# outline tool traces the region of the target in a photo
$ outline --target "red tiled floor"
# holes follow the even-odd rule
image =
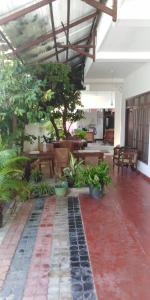
[[[22,233],[28,217],[32,207],[32,203],[28,203],[30,202],[23,204],[19,210],[16,216],[12,222],[11,226],[8,231],[0,247],[0,289],[2,288],[4,281],[10,266],[12,258],[14,254],[19,241],[20,237]]]
[[[38,300],[38,299],[42,300],[46,300],[47,299],[48,289],[48,282],[49,278],[48,276],[50,265],[49,266],[50,261],[50,257],[51,253],[50,253],[52,241],[53,221],[55,213],[55,199],[56,198],[52,197],[48,199],[47,198],[45,203],[37,236],[31,262],[26,285],[24,293],[24,297],[23,300],[30,299]]]
[[[113,175],[113,183],[103,198],[99,201],[90,199],[87,195],[80,195],[82,213],[92,266],[93,270],[94,278],[98,299],[105,300],[150,300],[149,292],[150,280],[150,199],[150,184],[139,175],[133,172],[124,170],[124,176]]]

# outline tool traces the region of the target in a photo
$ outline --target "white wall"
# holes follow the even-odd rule
[[[110,108],[114,108],[115,106],[115,92],[111,91],[82,91],[81,94],[81,100],[82,104],[84,107],[84,109],[93,109],[91,108],[99,109]]]
[[[123,96],[124,100],[136,95],[144,93],[148,91],[150,91],[150,63],[147,63],[137,70],[135,71],[127,77],[124,83],[123,94]],[[138,164],[138,169],[147,176],[150,177],[150,141],[149,143],[149,152],[148,165],[144,163],[139,161]],[[149,135],[149,142],[150,140],[150,133]]]
[[[96,128],[96,132],[98,132],[94,136],[95,139],[103,139],[103,110],[101,111],[86,111],[84,112],[84,116],[85,118],[77,122],[77,127],[89,129],[90,126],[92,126]]]
[[[85,100],[88,106],[89,97],[91,97],[91,101],[90,105],[93,105],[89,107],[94,108],[94,99],[97,99],[97,104],[95,108],[115,108],[115,120],[114,141],[114,146],[119,145],[124,145],[124,129],[125,131],[124,121],[125,115],[124,110],[125,110],[124,106],[124,102],[122,96],[123,83],[121,82],[116,82],[114,81],[112,86],[112,78],[110,81],[103,82],[90,79],[89,79],[84,83],[88,85],[89,92],[83,92],[84,98],[81,97],[81,101],[82,101],[84,105]],[[113,94],[113,106],[110,106],[111,98]],[[96,97],[96,93],[97,91],[97,95]],[[98,97],[99,94],[99,99]]]
[[[37,138],[32,144],[26,141],[24,143],[24,151],[26,152],[35,151],[33,150],[38,150],[38,137],[42,137],[43,135],[47,135],[47,133],[46,129],[45,129],[40,126],[41,125],[37,123],[35,124],[29,124],[25,126],[25,134],[29,135],[33,135]]]

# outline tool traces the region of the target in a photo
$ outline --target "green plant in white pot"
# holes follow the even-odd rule
[[[69,165],[65,168],[64,168],[63,172],[66,179],[68,183],[68,185],[71,189],[75,184],[76,180],[76,176],[77,178],[79,171],[80,173],[80,168],[83,163],[83,161],[78,161],[70,152],[70,158]]]
[[[65,181],[59,181],[57,182],[56,182],[54,187],[55,193],[56,196],[59,197],[63,197],[67,194],[68,188],[68,183]]]
[[[111,178],[109,174],[109,172],[110,172],[108,163],[105,160],[98,165],[96,166],[89,166],[86,168],[84,168],[80,174],[80,175],[82,178],[82,183],[84,180],[84,184],[88,186],[89,188],[89,192],[91,196],[92,197],[98,199],[102,197],[104,192],[104,188],[106,184],[107,185],[111,183]]]

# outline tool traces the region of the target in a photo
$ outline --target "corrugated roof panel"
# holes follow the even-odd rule
[[[1,4],[0,11],[0,15],[1,17],[5,15],[7,15],[14,12],[18,10],[26,7],[30,5],[34,4],[38,2],[38,0],[32,1],[34,0],[20,0],[22,1],[16,0],[7,0],[3,1],[0,1],[4,3]]]
[[[53,30],[52,29],[51,27],[50,16],[49,6],[45,6],[41,8],[36,10],[35,11],[8,23],[2,26],[3,30],[11,41],[12,41],[13,46],[16,48],[20,46],[26,42],[26,41],[30,41],[35,39],[39,37],[40,35],[45,34],[49,31]]]
[[[83,15],[87,15],[93,12],[95,12],[95,9],[80,0],[75,0],[77,1],[70,1],[71,6],[70,7],[70,20],[73,20],[74,19],[83,17]]]

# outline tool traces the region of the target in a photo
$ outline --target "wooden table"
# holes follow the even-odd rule
[[[98,160],[99,162],[103,160],[104,156],[104,153],[99,150],[77,150],[73,152],[74,156],[78,158],[79,159],[83,159],[84,161],[86,157],[91,157],[98,158]]]
[[[37,159],[39,168],[41,171],[41,164],[43,161],[47,161],[49,162],[50,172],[50,177],[51,175],[51,166],[52,168],[53,173],[54,171],[54,154],[47,152],[32,151],[30,152],[24,152],[23,155],[31,159],[30,160],[29,163],[28,161],[25,167],[25,172],[27,175],[27,177],[29,172],[31,175],[31,164],[35,161],[36,161]]]

